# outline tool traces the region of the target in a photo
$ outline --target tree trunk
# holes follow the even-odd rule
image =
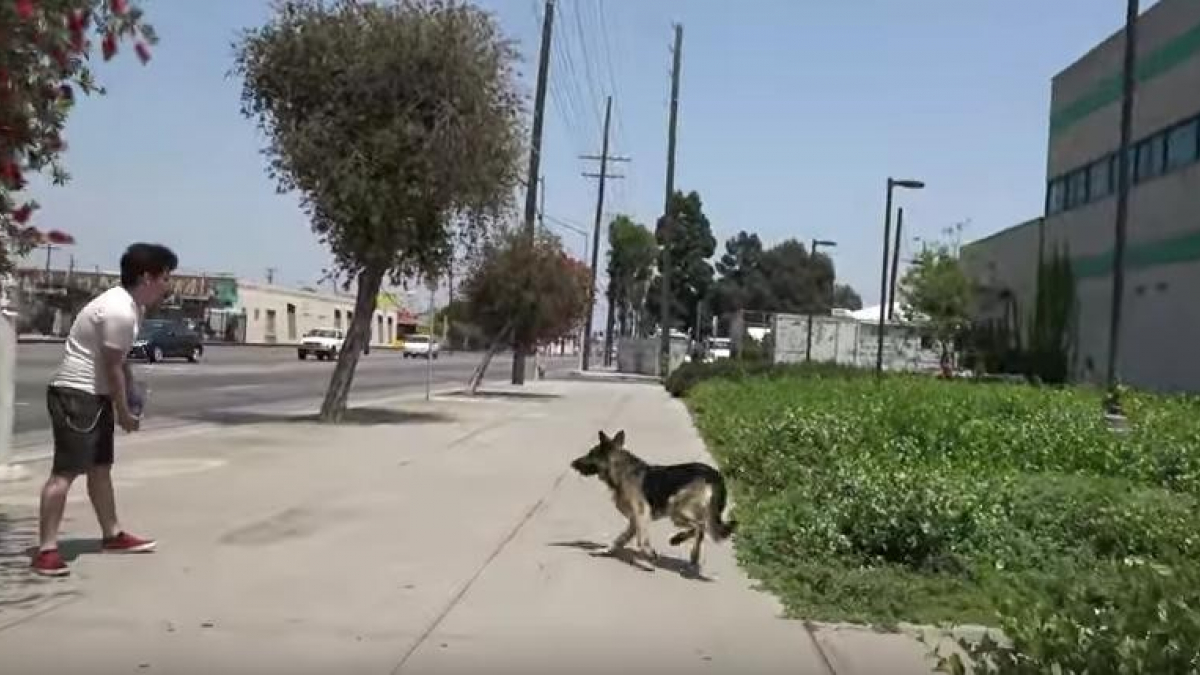
[[[524,385],[525,381],[526,361],[526,346],[514,341],[513,346],[513,361],[511,375],[511,383],[514,385]]]
[[[365,345],[369,344],[373,317],[385,270],[368,268],[359,275],[354,315],[327,390],[320,414],[320,422],[339,424],[344,415],[357,364],[364,350]]]
[[[483,380],[490,363],[494,356],[504,344],[508,337],[510,330],[507,326],[492,342],[487,350],[481,363],[474,371],[468,384],[468,390],[470,395],[475,395]]]
[[[611,355],[612,351],[615,326],[615,307],[616,301],[613,294],[609,294],[605,329],[604,352],[603,363],[607,367],[612,365],[612,359]]]

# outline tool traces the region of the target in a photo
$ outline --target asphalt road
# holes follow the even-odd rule
[[[149,384],[150,392],[143,429],[150,430],[197,423],[235,423],[257,415],[301,411],[310,412],[318,409],[334,367],[333,362],[299,361],[294,348],[232,347],[210,347],[201,363],[172,360],[157,364],[134,364],[135,376]],[[21,344],[18,350],[16,395],[15,444],[18,448],[46,443],[49,438],[49,422],[45,401],[45,388],[62,355],[62,344]],[[359,360],[351,393],[350,404],[399,395],[424,392],[427,361],[402,358],[398,351],[373,350]],[[432,363],[431,387],[436,390],[464,384],[483,356],[477,353],[444,354]],[[509,379],[512,360],[507,355],[495,358],[488,372],[488,381]],[[558,358],[546,363],[549,369],[572,367],[574,358]]]

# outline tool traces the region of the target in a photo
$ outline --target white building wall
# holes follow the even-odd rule
[[[238,281],[238,303],[246,318],[246,342],[252,344],[296,344],[306,332],[319,328],[333,328],[348,329],[354,310],[354,298],[349,296],[336,296],[243,281]],[[390,344],[395,336],[395,315],[376,310],[371,321],[371,346]]]

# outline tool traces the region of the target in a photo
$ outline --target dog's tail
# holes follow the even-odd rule
[[[728,538],[734,533],[738,523],[732,519],[728,521],[723,520],[723,514],[726,508],[727,496],[727,489],[723,477],[717,474],[710,478],[710,484],[712,488],[712,496],[709,504],[708,513],[709,523],[708,530],[715,541],[719,542]]]

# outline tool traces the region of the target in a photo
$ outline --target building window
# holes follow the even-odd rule
[[[1066,208],[1065,195],[1066,197],[1065,184],[1064,179],[1060,178],[1050,182],[1048,190],[1047,207],[1047,213],[1051,215],[1061,212]]]
[[[287,327],[288,340],[292,341],[296,340],[297,328],[297,309],[295,305],[289,303],[286,305]]]
[[[1160,176],[1163,172],[1165,161],[1165,135],[1156,135],[1138,144],[1136,152],[1136,161],[1135,182],[1142,182]]]
[[[1115,156],[1110,155],[1090,165],[1089,171],[1089,196],[1091,200],[1101,199],[1110,195],[1114,192],[1114,172]]]
[[[1198,140],[1200,140],[1200,120],[1192,120],[1184,124],[1180,125],[1169,131],[1167,136],[1166,161],[1167,170],[1171,170],[1186,166],[1197,160]]]
[[[1072,209],[1088,202],[1087,185],[1088,172],[1085,168],[1074,172],[1068,175],[1067,180],[1066,209]]]

